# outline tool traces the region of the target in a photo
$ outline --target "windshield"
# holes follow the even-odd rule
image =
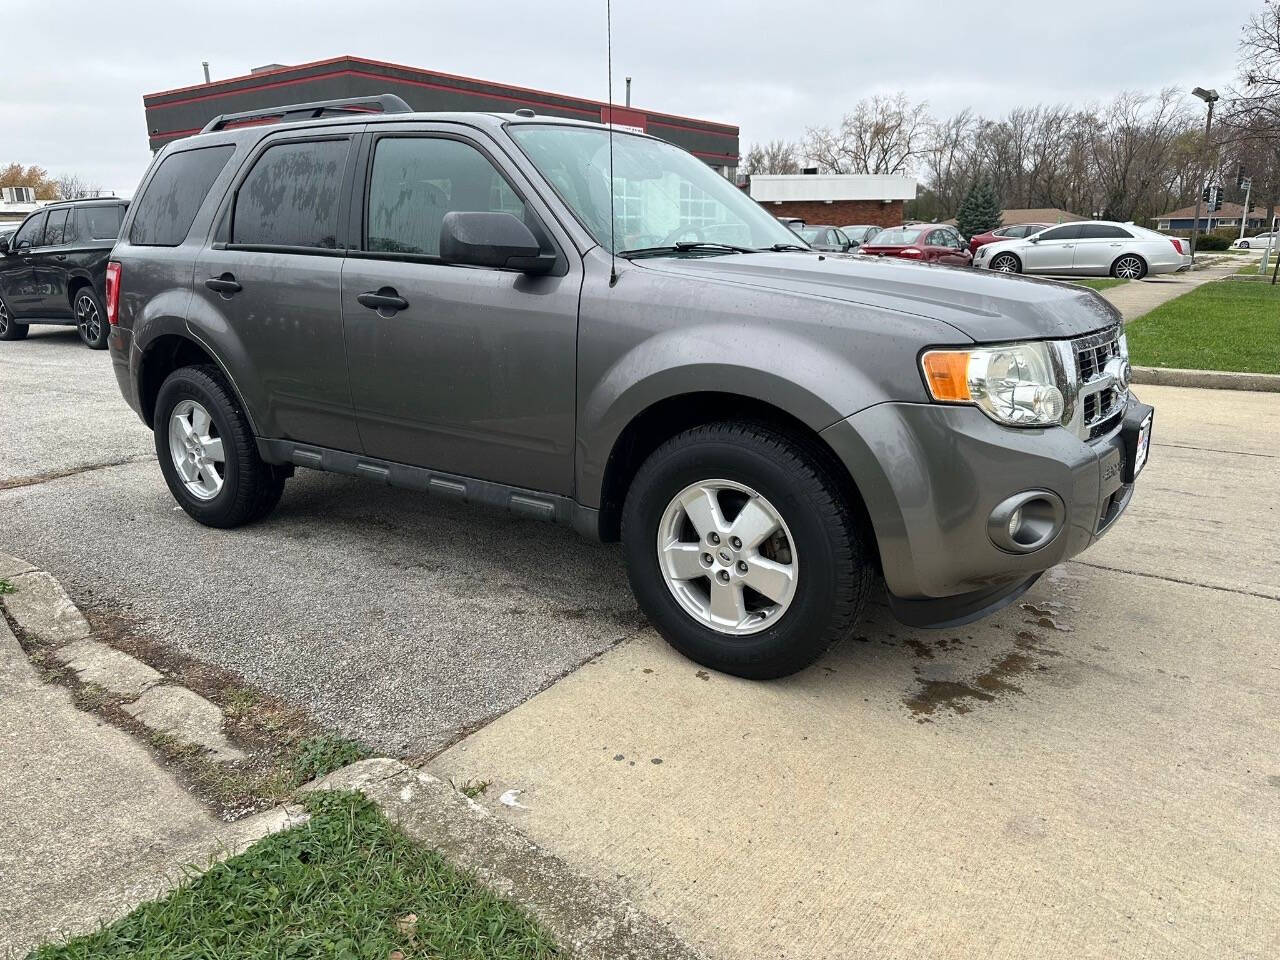
[[[796,232],[806,241],[811,243],[821,240],[824,236],[826,232],[824,228],[799,228]]]
[[[689,153],[661,141],[615,132],[613,147],[614,250],[619,253],[681,243],[728,244],[755,249],[769,248],[776,244],[796,245],[796,235],[723,177]],[[609,249],[609,136],[605,129],[544,124],[512,124],[507,130],[599,243]]]
[[[876,246],[890,246],[914,244],[924,231],[916,228],[894,228],[883,230],[875,235],[872,242]]]
[[[867,242],[879,232],[879,227],[870,226],[864,227],[845,228],[845,232],[852,242]]]

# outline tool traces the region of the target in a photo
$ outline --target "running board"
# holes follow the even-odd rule
[[[598,511],[581,505],[571,498],[369,457],[363,455],[288,441],[257,438],[259,455],[270,464],[287,464],[363,478],[395,487],[420,491],[450,499],[502,509],[522,517],[571,527],[591,539],[599,539]]]

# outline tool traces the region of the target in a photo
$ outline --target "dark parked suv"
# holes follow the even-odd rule
[[[916,626],[954,626],[994,611],[1108,530],[1129,502],[1149,445],[1152,410],[1131,396],[1126,344],[1118,313],[1089,289],[937,266],[819,254],[704,163],[659,139],[578,122],[520,114],[413,114],[396,98],[310,105],[215,119],[201,134],[165,147],[145,177],[107,271],[112,360],[125,398],[153,430],[161,469],[176,500],[200,523],[229,528],[269,514],[296,466],[331,470],[571,525],[587,535],[621,542],[639,605],[670,643],[697,661],[746,677],[774,677],[802,668],[852,628],[879,574],[897,617]]]
[[[93,349],[106,349],[108,332],[103,302],[106,265],[128,204],[115,198],[51,203],[31,214],[11,236],[0,239],[0,340],[17,340],[26,337],[30,324],[75,324],[84,342]]]

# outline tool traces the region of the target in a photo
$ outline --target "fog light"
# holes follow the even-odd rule
[[[1065,507],[1060,497],[1048,490],[1030,490],[1009,497],[993,510],[988,520],[988,534],[994,545],[1008,552],[1024,554],[1041,549],[1054,540],[1063,527],[1065,519]]]

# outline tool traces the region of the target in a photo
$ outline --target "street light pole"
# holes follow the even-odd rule
[[[1215,103],[1219,98],[1217,91],[1195,87],[1191,93],[1208,104],[1208,110],[1205,131],[1205,139],[1204,150],[1207,155],[1209,146],[1211,127]],[[1194,263],[1204,189],[1202,186],[1202,190],[1197,193],[1197,197],[1191,237],[1191,258]],[[1200,183],[1207,185],[1208,172],[1205,168],[1205,174]],[[1204,166],[1202,157],[1202,167]]]

